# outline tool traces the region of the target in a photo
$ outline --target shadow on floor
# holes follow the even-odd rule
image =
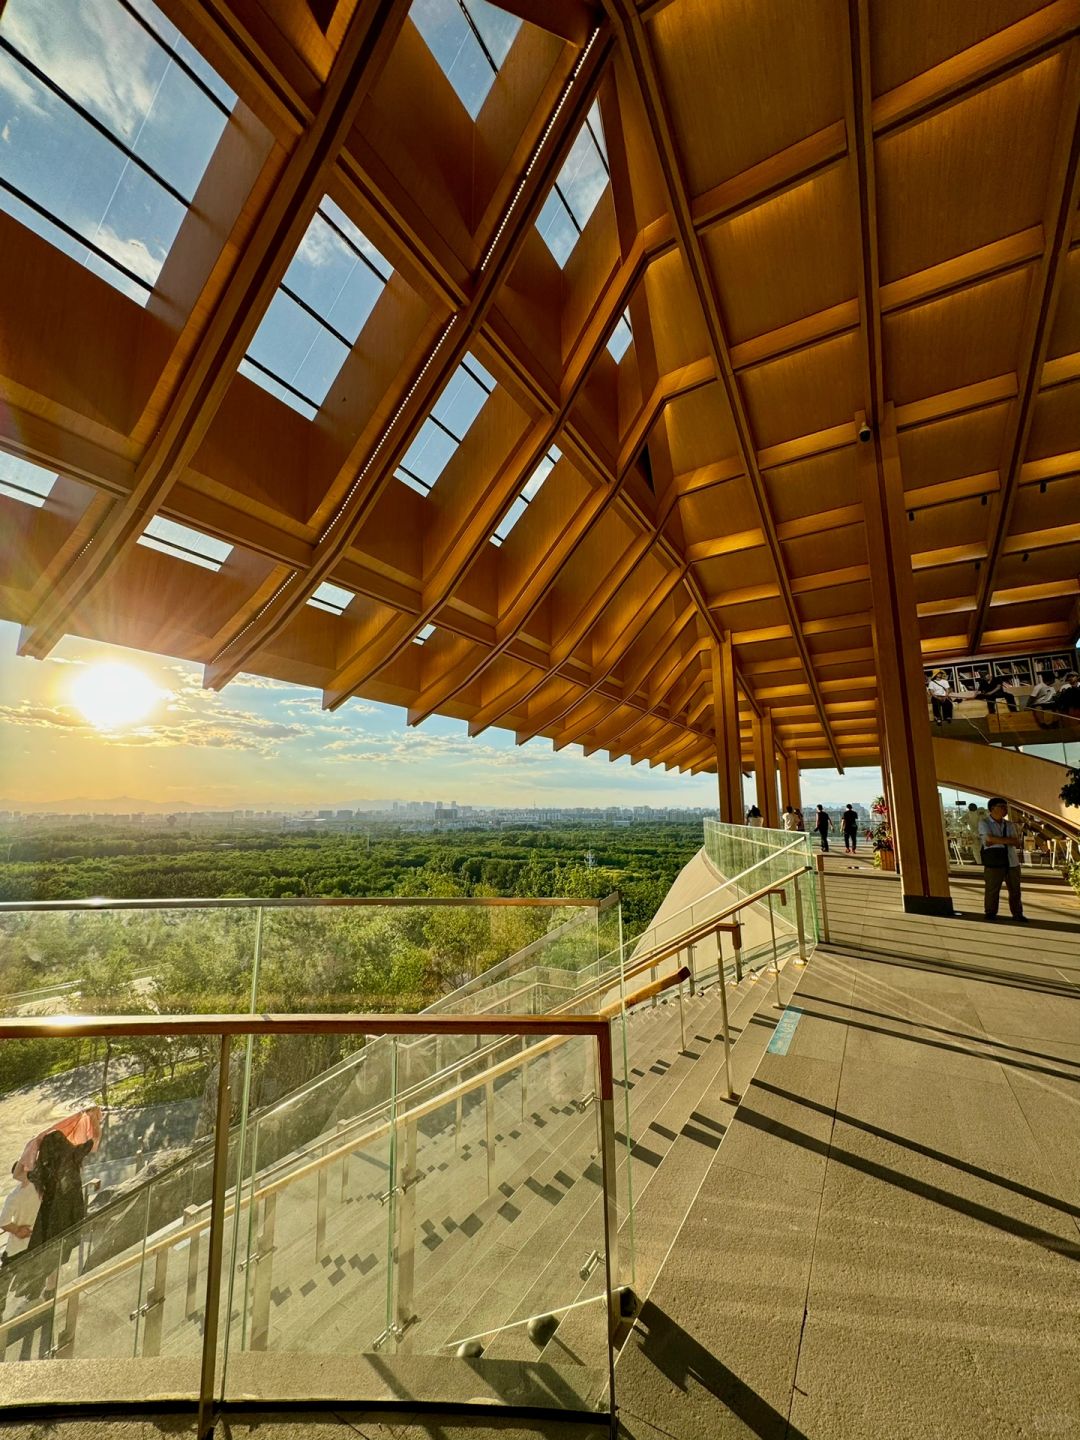
[[[824,1141],[757,1111],[744,1102],[737,1113],[739,1121],[781,1140],[800,1146],[817,1155],[978,1221],[1074,1262],[1080,1262],[1080,1243],[1053,1233],[914,1177]],[[750,1094],[756,1084],[751,1082]]]
[[[821,1104],[758,1078],[752,1082],[753,1086],[847,1125],[978,1179],[984,1180],[994,1185],[1080,1220],[1080,1207],[1050,1194],[1009,1179],[994,1172],[843,1112]]]
[[[745,1434],[763,1440],[808,1440],[805,1435],[790,1425],[787,1416],[779,1412],[653,1302],[646,1301],[635,1324],[633,1337],[644,1357],[684,1394],[693,1383],[704,1388],[745,1427]],[[620,1406],[620,1432],[630,1440],[654,1440],[658,1435],[683,1440],[682,1433],[634,1414],[632,1408]],[[678,1416],[666,1417],[670,1425],[679,1425]],[[723,1435],[736,1433],[725,1427]]]

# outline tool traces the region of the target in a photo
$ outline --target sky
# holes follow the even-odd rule
[[[493,729],[471,740],[464,722],[436,716],[417,729],[406,727],[404,709],[355,699],[334,713],[322,711],[319,692],[242,674],[221,693],[203,690],[198,665],[67,636],[43,662],[16,655],[17,626],[0,621],[0,808],[30,809],[66,801],[101,802],[119,799],[157,806],[218,809],[374,805],[394,800],[439,800],[487,807],[630,805],[712,807],[716,802],[716,777],[681,775],[596,755],[585,757],[576,745],[556,753],[542,736],[518,748],[511,733]],[[149,681],[150,709],[143,718],[103,729],[94,726],[76,701],[87,685],[91,695],[105,665],[127,664]],[[858,768],[841,777],[830,771],[810,771],[803,779],[803,799],[809,803],[867,802],[881,789],[878,770]],[[105,672],[105,702],[110,698],[109,672]]]

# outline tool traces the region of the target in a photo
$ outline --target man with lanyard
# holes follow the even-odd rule
[[[1017,827],[1007,819],[1007,801],[999,796],[989,799],[987,817],[979,822],[979,833],[984,871],[984,915],[987,920],[996,922],[1002,882],[1006,885],[1012,918],[1019,923],[1027,923],[1022,908],[1020,874],[1022,841]]]

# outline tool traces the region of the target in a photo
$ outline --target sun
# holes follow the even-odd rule
[[[161,693],[148,676],[132,666],[116,662],[103,662],[88,666],[73,682],[72,695],[76,706],[91,724],[100,730],[112,730],[136,723],[148,715]]]

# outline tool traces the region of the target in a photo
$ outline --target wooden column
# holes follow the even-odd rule
[[[795,809],[801,809],[801,779],[797,755],[790,753],[780,759],[781,808],[785,809],[789,806]]]
[[[743,823],[744,819],[737,691],[733,649],[729,635],[712,648],[712,679],[720,820],[730,823]]]
[[[779,813],[776,784],[776,764],[773,725],[770,713],[764,710],[760,717],[755,713],[752,718],[753,755],[756,786],[756,802],[763,815],[765,827],[779,828]]]
[[[915,913],[952,915],[947,856],[941,823],[910,557],[907,546],[906,514],[893,407],[889,401],[877,437],[859,446],[860,486],[864,506],[871,579],[873,640],[884,727],[883,755],[888,774],[886,793],[890,796],[894,842],[901,871],[905,909]]]

